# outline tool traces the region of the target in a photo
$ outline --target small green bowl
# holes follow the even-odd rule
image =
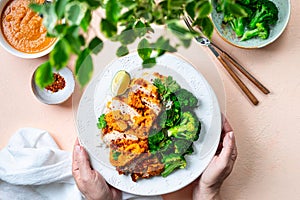
[[[216,0],[212,0],[212,3],[214,8],[212,12],[211,17],[215,27],[215,29],[222,38],[229,43],[233,45],[241,48],[245,48],[249,49],[254,48],[261,48],[273,42],[282,34],[288,23],[290,16],[291,7],[290,4],[290,0],[270,0],[275,3],[279,10],[279,18],[276,24],[270,28],[270,34],[268,38],[264,40],[259,38],[254,38],[244,41],[240,41],[238,37],[235,34],[229,25],[226,25],[222,23],[223,15],[222,13],[217,13],[215,7],[216,9]]]

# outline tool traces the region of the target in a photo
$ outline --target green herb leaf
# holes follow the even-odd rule
[[[185,9],[188,15],[193,19],[194,19],[195,15],[195,8],[196,4],[195,1],[191,1],[191,2],[187,4]]]
[[[57,22],[57,16],[55,12],[54,4],[45,4],[44,7],[42,15],[43,13],[43,24],[47,29],[48,33],[52,33],[55,31],[53,31],[55,26]]]
[[[84,46],[85,44],[85,38],[81,35],[80,34],[78,38],[81,44],[81,46]]]
[[[58,70],[66,66],[69,60],[70,54],[70,48],[68,43],[65,39],[61,38],[63,39],[58,40],[54,48],[51,52],[49,56],[49,59],[51,66],[55,67]]]
[[[81,47],[81,42],[79,38],[77,37],[72,36],[74,35],[68,34],[63,38],[65,38],[71,48],[72,52],[78,55],[80,53]]]
[[[120,46],[117,50],[116,55],[119,57],[125,56],[129,54],[129,50],[128,50],[127,46]]]
[[[145,38],[141,40],[138,45],[138,55],[144,60],[150,59],[151,53],[152,53],[152,49],[150,44],[147,39],[146,40]]]
[[[100,129],[102,129],[106,127],[107,125],[107,123],[105,119],[105,114],[102,114],[98,119],[97,127]]]
[[[119,16],[119,22],[123,22],[126,23],[133,20],[136,21],[133,19],[133,15],[134,11],[132,8],[131,10],[129,10],[123,13]]]
[[[156,58],[150,58],[143,60],[143,63],[142,64],[144,68],[151,68],[156,65]]]
[[[103,41],[99,38],[97,36],[93,38],[90,42],[88,48],[93,52],[91,53],[98,54],[103,48]]]
[[[90,54],[90,50],[88,49],[84,49],[79,55],[76,62],[75,69],[75,74],[78,81],[83,88],[87,83],[88,83],[91,78],[93,70],[93,63],[92,58]]]
[[[46,62],[40,65],[37,69],[35,73],[34,80],[35,78],[35,83],[42,89],[51,84],[52,82],[53,84],[54,79],[51,65],[50,65],[49,61]]]
[[[37,13],[41,13],[43,10],[43,5],[35,3],[30,3],[29,6],[30,9]]]
[[[234,3],[226,3],[224,9],[226,13],[230,13],[235,16],[238,17],[247,17],[248,15],[246,11],[245,11],[241,5]]]
[[[170,21],[167,25],[167,26],[172,32],[173,33],[178,36],[183,37],[189,37],[187,36],[191,35],[190,31],[184,27],[176,21]]]
[[[105,19],[102,19],[101,24],[100,22],[100,27],[101,31],[104,35],[105,37],[110,38],[111,38],[116,35],[117,31],[117,27],[112,23],[109,21]]]
[[[102,0],[80,0],[83,2],[87,3],[89,5],[90,9],[94,10],[98,8],[102,5]]]
[[[177,36],[178,40],[179,38],[183,46],[187,48],[188,47],[190,46],[191,40],[193,36],[193,34],[187,29],[181,25],[176,21],[172,21],[168,23],[168,27],[172,32],[173,34]]]
[[[71,25],[80,25],[81,22],[84,17],[87,10],[87,4],[78,2],[79,1],[72,1],[66,5],[66,16],[67,22]]]
[[[204,2],[200,2],[200,4],[198,6],[198,18],[202,18],[206,17],[210,14],[212,10],[212,6],[210,2],[208,1],[202,1]]]
[[[92,18],[91,12],[92,11],[88,9],[85,14],[85,15],[80,24],[80,27],[86,32],[87,32]]]
[[[74,25],[70,26],[70,24],[67,29],[66,34],[72,35],[74,37],[78,37],[79,35],[79,31],[80,27],[78,25]]]
[[[116,55],[119,57],[125,56],[125,55],[129,54],[129,50],[128,50],[127,46],[120,46],[117,50]]]
[[[69,27],[65,24],[59,24],[55,26],[54,30],[54,34],[59,37],[59,36],[63,36],[66,32],[66,31],[68,28]]]
[[[120,156],[121,153],[117,151],[113,150],[112,153],[112,158],[117,161],[119,156]]]
[[[118,37],[118,39],[121,43],[121,44],[125,46],[134,42],[136,39],[137,38],[134,30],[132,29],[128,30],[123,30]]]
[[[120,4],[125,7],[129,9],[130,9],[134,8],[137,4],[138,3],[134,0],[119,0]]]
[[[210,18],[208,17],[204,17],[206,18],[198,18],[198,19],[194,21],[193,25],[196,26],[202,27],[202,33],[206,36],[211,39],[213,33],[214,27],[214,26]]]
[[[108,0],[106,6],[106,19],[112,23],[115,24],[117,23],[120,13],[121,10],[119,5],[118,0]]]
[[[59,1],[55,1],[55,9],[57,17],[60,19],[63,17],[65,10],[65,8],[68,2],[68,0],[57,0]]]
[[[145,24],[141,21],[139,19],[139,22],[138,20],[134,26],[134,29],[135,33],[138,37],[142,37],[147,33],[147,29]]]
[[[175,47],[171,46],[170,41],[169,39],[166,39],[162,36],[157,39],[157,40],[154,44],[154,46],[158,54],[157,53],[157,57],[161,56],[162,55],[166,52],[172,52],[172,53],[177,51]]]

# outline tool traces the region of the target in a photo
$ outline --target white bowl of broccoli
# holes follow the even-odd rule
[[[214,7],[211,17],[217,31],[224,40],[235,46],[243,48],[261,48],[273,42],[282,34],[288,23],[290,15],[290,0],[237,0],[236,2],[238,7],[230,8],[225,8],[219,4],[220,0],[213,0],[212,3]],[[244,10],[237,15],[230,12],[231,9],[239,9],[240,7]]]

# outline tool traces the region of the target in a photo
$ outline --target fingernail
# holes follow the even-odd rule
[[[229,136],[231,140],[233,137],[233,132],[231,132],[233,131],[229,132]]]
[[[76,145],[75,147],[75,151],[79,153],[82,151],[81,146],[80,145]]]

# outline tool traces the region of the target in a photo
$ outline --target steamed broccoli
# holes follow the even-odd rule
[[[169,137],[173,137],[181,139],[185,139],[189,141],[196,141],[199,137],[199,135],[201,127],[200,123],[197,118],[192,112],[188,111],[182,113],[181,118],[180,124],[179,124],[176,126],[170,128],[167,132]]]
[[[244,41],[252,38],[257,36],[261,38],[261,39],[265,39],[268,38],[270,32],[269,30],[269,26],[268,26],[264,23],[257,23],[256,25],[256,29],[246,31],[243,35],[241,39],[241,41]]]
[[[182,139],[177,139],[175,140],[174,141],[174,152],[181,155],[184,155],[193,153],[193,143],[190,141]]]
[[[177,100],[179,103],[181,108],[190,107],[188,108],[193,108],[197,106],[198,102],[198,100],[192,93],[185,89],[182,88],[180,89],[175,92],[175,97],[176,95]]]
[[[152,129],[150,132],[149,136],[148,137],[148,142],[150,151],[153,152],[157,151],[160,148],[159,143],[163,141],[165,137],[165,135],[163,131],[163,130]]]
[[[176,154],[173,153],[166,156],[162,159],[162,163],[163,162],[165,166],[164,165],[164,170],[161,174],[161,176],[165,177],[167,176],[175,170],[175,169],[180,168],[185,168],[186,166],[186,161],[184,157],[185,156],[183,156]]]
[[[230,26],[237,36],[237,37],[241,37],[244,33],[245,28],[246,24],[245,21],[246,21],[244,17],[235,17],[232,15],[226,15],[228,16],[224,16],[224,22],[229,23]]]
[[[252,29],[256,28],[256,24],[259,23],[265,23],[270,25],[275,24],[278,20],[278,9],[275,4],[271,1],[259,1],[258,6],[257,6],[253,16],[249,24],[249,28]]]
[[[229,13],[224,13],[224,17],[223,19],[224,23],[228,23],[232,29],[235,33],[237,37],[241,37],[244,33],[245,29],[247,26],[249,22],[249,16],[251,16],[253,12],[252,11],[251,9],[245,6],[241,5],[240,5],[243,9],[247,15],[248,16],[234,16],[233,14]]]

